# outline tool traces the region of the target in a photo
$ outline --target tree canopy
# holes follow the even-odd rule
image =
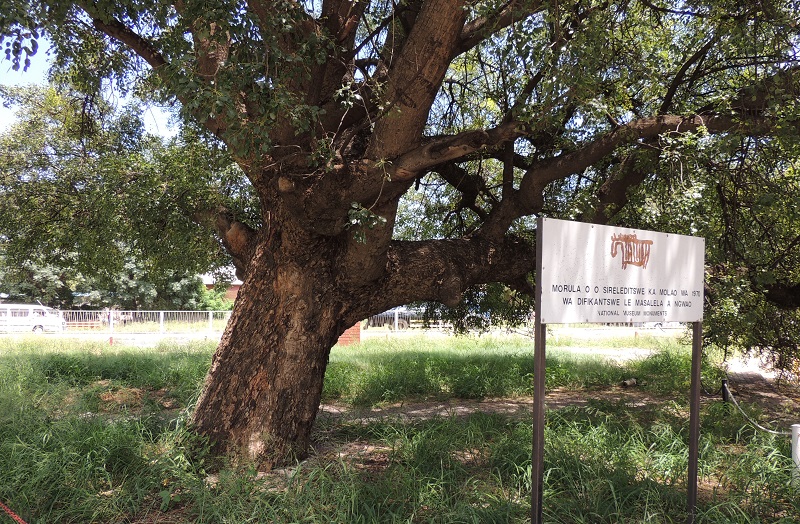
[[[238,166],[239,181],[258,201],[250,215],[211,199],[190,202],[195,223],[212,224],[245,282],[194,417],[200,430],[272,465],[306,446],[330,346],[345,328],[375,312],[420,299],[457,307],[463,296],[493,295],[488,285],[497,282],[501,294],[530,293],[534,263],[533,218],[541,215],[707,236],[709,335],[716,342],[798,354],[798,180],[800,6],[796,0],[620,0],[402,0],[288,0],[141,2],[134,0],[58,2],[2,2],[0,29],[8,60],[23,69],[43,34],[53,42],[57,73],[87,94],[111,89],[178,106],[183,117],[224,148]],[[158,233],[182,235],[189,222],[167,222]],[[187,171],[187,182],[214,189],[215,181]],[[166,213],[186,207],[168,199]],[[130,209],[153,203],[133,198]]]

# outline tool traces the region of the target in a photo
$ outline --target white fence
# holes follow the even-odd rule
[[[58,331],[68,335],[93,335],[102,336],[149,335],[156,337],[161,335],[217,336],[223,332],[231,316],[231,311],[136,311],[107,309],[102,311],[72,310],[51,310],[61,318],[61,326],[56,330],[50,328],[43,330],[47,332]],[[361,323],[363,329],[374,335],[387,331],[395,333],[426,330],[446,332],[452,330],[452,325],[439,321],[426,325],[419,314],[412,311],[401,309],[395,309],[381,314],[373,315]],[[667,328],[672,334],[683,328],[681,324],[671,323],[667,325],[620,325],[627,328],[646,329],[650,332],[656,333]],[[33,323],[29,322],[13,332],[36,331]],[[525,326],[504,332],[527,333]],[[13,331],[4,328],[0,322],[0,333]],[[615,325],[608,324],[607,329]],[[56,327],[57,320],[52,327]]]
[[[58,311],[62,319],[65,333],[129,334],[185,334],[222,333],[231,315],[231,311],[135,311],[113,310],[94,311],[72,310]]]
[[[387,327],[393,330],[402,330],[409,329],[413,324],[416,326],[422,326],[422,320],[419,315],[412,311],[408,310],[395,309],[374,315],[368,318],[363,327],[366,329],[372,327]]]

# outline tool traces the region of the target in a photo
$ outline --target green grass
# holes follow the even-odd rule
[[[533,395],[532,386],[534,348],[531,340],[520,337],[464,337],[435,341],[418,337],[397,340],[368,340],[358,346],[338,347],[331,353],[322,401],[338,401],[359,406],[372,406],[405,400],[457,398],[470,399],[525,396]],[[590,341],[560,337],[557,344],[548,343],[546,387],[588,390],[619,384],[624,379],[635,377],[650,391],[663,395],[678,394],[685,396],[690,384],[691,357],[688,349],[676,340],[666,337],[609,338]],[[640,360],[622,363],[593,354],[590,348],[584,353],[565,350],[575,345],[588,345],[604,350],[636,347],[653,350],[652,355]],[[703,381],[719,385],[722,374],[706,360],[703,364]]]
[[[392,418],[320,417],[314,433],[321,455],[280,475],[260,475],[246,464],[234,467],[208,455],[206,442],[184,426],[213,353],[212,345],[163,346],[146,349],[45,339],[0,339],[0,499],[29,523],[196,522],[200,523],[289,522],[394,523],[529,522],[531,427],[529,418],[486,413],[415,420]],[[593,392],[635,375],[656,400],[643,406],[591,399],[587,405],[548,411],[546,427],[544,521],[559,523],[638,522],[672,523],[685,521],[685,478],[687,466],[687,398],[690,362],[687,349],[672,341],[655,340],[653,356],[624,364],[567,351],[567,346],[553,345],[548,350],[547,387]],[[379,407],[387,403],[464,398],[530,396],[533,347],[525,339],[481,338],[371,342],[333,351],[325,386],[325,400],[360,407]],[[791,456],[788,440],[754,431],[729,405],[711,401],[703,404],[700,473],[703,480],[697,522],[792,523],[800,513],[800,492],[790,484]],[[703,378],[715,382],[719,371],[706,363]],[[629,347],[638,341],[603,341],[603,347]]]
[[[356,405],[369,406],[409,399],[442,398],[458,398],[473,399],[532,395],[533,349],[531,341],[523,338],[458,338],[437,342],[418,337],[402,340],[371,340],[356,346],[336,348],[331,356],[327,372],[323,399],[329,401],[337,400]],[[608,385],[621,381],[626,373],[624,368],[610,361],[578,355],[571,355],[555,350],[548,353],[547,387],[589,388]]]

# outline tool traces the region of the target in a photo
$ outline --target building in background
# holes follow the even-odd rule
[[[230,273],[230,279],[222,282],[228,282],[224,297],[227,299],[232,301],[236,299],[239,290],[243,282],[236,277],[234,272],[231,268]],[[206,288],[210,290],[215,288],[220,281],[220,275],[210,273],[201,275],[201,278]]]

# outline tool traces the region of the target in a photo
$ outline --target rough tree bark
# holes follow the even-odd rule
[[[330,350],[344,330],[374,312],[413,300],[426,299],[455,304],[468,286],[496,278],[526,286],[525,277],[535,261],[535,251],[529,243],[509,237],[498,242],[478,237],[451,241],[392,242],[379,262],[384,276],[376,281],[364,280],[362,273],[351,274],[352,260],[346,253],[356,243],[349,232],[336,237],[312,234],[293,225],[292,218],[272,216],[272,226],[249,236],[254,246],[238,246],[252,253],[231,319],[218,348],[192,419],[194,427],[213,441],[216,450],[252,460],[264,468],[273,468],[306,456],[309,447],[311,431],[318,409]],[[363,267],[376,265],[369,250],[362,261]],[[229,237],[242,229],[229,223]]]
[[[427,299],[456,303],[466,287],[487,280],[488,268],[504,264],[514,280],[523,278],[531,266],[517,265],[501,235],[498,248],[477,238],[458,244],[401,244],[392,242],[392,229],[399,199],[425,167],[447,160],[439,150],[419,149],[428,115],[459,42],[467,11],[459,0],[431,0],[419,3],[419,14],[395,28],[395,40],[380,81],[384,84],[384,114],[379,118],[361,115],[366,120],[377,118],[360,153],[345,159],[355,136],[340,132],[343,164],[325,174],[300,166],[250,170],[250,180],[261,196],[264,228],[239,243],[241,229],[229,221],[218,221],[224,242],[245,277],[233,315],[217,351],[193,417],[194,427],[214,441],[218,450],[243,455],[269,468],[305,455],[319,403],[329,351],[342,331],[374,312],[414,300]],[[330,98],[346,71],[319,67],[309,83],[301,81],[291,87],[313,99]],[[387,221],[384,225],[362,230],[364,242],[357,241],[347,226],[350,204],[368,202],[370,210]],[[277,125],[272,133],[273,141],[309,150],[291,126]],[[489,141],[456,139],[444,149],[477,150]],[[346,18],[327,18],[330,31],[350,35]],[[274,148],[272,162],[280,164],[288,163],[296,150]],[[401,154],[405,163],[410,153],[413,169],[394,170],[391,166]],[[344,113],[330,125],[339,127],[348,120]],[[340,75],[331,82],[325,79],[328,74]],[[355,121],[356,134],[364,125]]]
[[[304,456],[308,448],[311,429],[318,409],[329,351],[350,320],[341,315],[342,307],[334,291],[336,250],[336,240],[311,239],[304,235],[289,240],[288,235],[265,231],[260,234],[231,319],[215,355],[193,418],[195,427],[213,440],[218,448],[259,462],[263,467],[270,468]]]

